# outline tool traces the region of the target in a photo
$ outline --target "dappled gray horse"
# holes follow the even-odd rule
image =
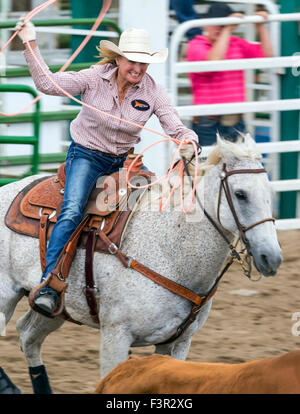
[[[94,263],[95,283],[99,291],[99,318],[101,322],[100,355],[101,378],[120,362],[127,359],[130,347],[156,345],[155,352],[184,360],[187,356],[193,334],[203,326],[211,309],[212,299],[208,300],[197,314],[195,319],[179,337],[167,343],[190,313],[192,302],[175,294],[131,269],[125,267],[112,255],[95,253]],[[159,187],[155,186],[144,195],[128,226],[122,245],[122,251],[158,273],[199,294],[204,294],[210,291],[229,252],[229,245],[198,207],[186,215],[176,203],[177,189],[172,204],[164,211],[160,213],[157,200]],[[237,223],[221,183],[225,163],[227,171],[238,170],[244,172],[231,175],[226,179],[238,222],[246,231],[246,238],[257,270],[266,276],[275,275],[282,259],[272,215],[272,190],[266,173],[253,173],[263,168],[252,137],[246,136],[241,143],[233,143],[219,139],[218,144],[206,162],[199,165],[197,193],[210,216],[231,243],[239,234]],[[4,225],[4,217],[16,194],[38,177],[34,176],[0,188],[0,311],[5,315],[6,323],[10,319],[19,300],[40,282],[41,269],[38,240],[12,232]],[[41,346],[47,335],[61,326],[64,322],[61,318],[50,319],[30,310],[17,323],[22,349],[27,360],[35,392],[47,393],[51,391],[41,356]],[[77,321],[95,328],[100,327],[91,320],[83,289],[84,285],[84,249],[79,249],[71,268],[65,300],[67,312]],[[192,189],[187,184],[185,191],[187,199]],[[6,338],[0,338],[3,346]]]

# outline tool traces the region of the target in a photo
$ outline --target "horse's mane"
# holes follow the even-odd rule
[[[250,134],[241,134],[236,142],[233,142],[228,140],[222,139],[218,133],[217,138],[217,143],[213,150],[205,161],[199,163],[198,168],[198,176],[202,176],[212,167],[220,163],[221,160],[224,159],[225,154],[234,158],[238,159],[261,160],[261,154],[258,150],[254,141]],[[195,163],[192,163],[192,167],[190,169],[190,174],[194,173],[194,167]]]
[[[207,172],[214,166],[218,165],[225,157],[228,158],[256,160],[261,160],[261,154],[258,150],[254,141],[250,134],[241,134],[239,138],[235,143],[224,139],[219,135],[217,135],[217,143],[212,151],[205,161],[199,161],[197,175],[198,179],[198,183]],[[160,199],[162,192],[162,184],[156,184],[151,188],[150,195],[148,191],[148,198],[146,197],[147,201],[142,202],[141,209],[149,208],[149,205],[154,206],[159,204]],[[177,173],[176,171],[170,178],[170,185],[165,193],[165,197],[167,197],[175,182],[176,184]],[[180,191],[177,191],[177,196],[173,197],[170,205],[180,205]],[[195,161],[192,161],[188,167],[190,176],[195,177]],[[189,181],[187,179],[184,186],[184,195],[191,191],[191,186]]]

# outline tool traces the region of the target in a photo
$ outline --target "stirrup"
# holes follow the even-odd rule
[[[47,312],[34,303],[36,302],[35,301],[41,293],[40,291],[45,287],[49,285],[49,281],[50,281],[52,277],[51,272],[44,281],[30,291],[28,299],[30,307],[35,311],[42,314],[42,315],[50,318],[54,318],[59,314],[58,310],[60,310],[63,300],[61,293],[57,291],[57,293],[59,296],[59,300],[53,313],[51,313]]]
[[[39,291],[35,298],[34,303],[35,301],[35,306],[41,311],[53,317],[54,317],[56,310],[57,312],[58,305],[60,300],[59,293],[52,290],[53,291]],[[46,303],[38,303],[39,299],[43,299],[43,297],[46,301]],[[49,310],[47,309],[47,305],[49,305]]]

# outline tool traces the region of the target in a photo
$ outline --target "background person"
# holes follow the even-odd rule
[[[197,135],[183,125],[166,92],[151,76],[146,73],[150,63],[162,63],[167,60],[168,49],[162,49],[154,53],[150,51],[150,40],[147,31],[131,28],[122,33],[118,46],[111,42],[104,40],[100,42],[100,55],[105,58],[91,68],[76,72],[62,72],[52,73],[44,61],[37,46],[35,30],[33,24],[22,18],[17,26],[21,40],[25,43],[24,27],[33,52],[39,63],[34,58],[27,45],[24,54],[36,88],[45,94],[63,96],[63,92],[54,85],[50,79],[73,96],[80,95],[83,102],[115,116],[143,126],[154,113],[158,118],[166,134],[177,140],[191,139],[198,143]],[[42,276],[42,282],[54,268],[61,252],[71,235],[81,221],[85,206],[99,176],[108,175],[119,170],[123,165],[129,151],[140,139],[141,128],[124,123],[88,108],[82,105],[80,112],[70,125],[72,141],[67,154],[65,171],[66,177],[63,202],[56,224],[53,229],[47,249],[46,266]],[[53,314],[59,300],[59,293],[47,286],[38,292],[35,301],[36,306],[49,315]],[[181,147],[180,155],[190,159],[194,154],[193,144],[186,144]]]
[[[256,30],[260,43],[251,43],[246,40],[232,35],[233,30],[237,27],[236,25],[216,26],[206,26],[203,35],[197,36],[188,43],[187,52],[187,61],[208,61],[228,59],[235,59],[269,57],[273,57],[273,51],[268,29],[264,23],[255,24]],[[193,105],[200,105],[239,102],[246,102],[246,89],[244,71],[240,70],[228,71],[197,73],[193,73],[189,74],[193,97]],[[216,141],[216,133],[219,132],[225,139],[236,140],[240,132],[245,132],[246,128],[245,123],[241,114],[232,114],[234,115],[198,116],[193,118],[193,129],[197,134],[199,138],[199,143],[201,146],[214,144]],[[208,8],[207,18],[234,17],[244,17],[239,13],[233,13],[233,11],[227,4],[213,4]],[[266,21],[268,17],[267,12],[263,11],[259,11],[255,14],[262,16]]]
[[[187,21],[200,18],[194,8],[194,1],[196,0],[170,0],[170,7],[174,10],[179,23],[183,23]],[[188,39],[189,40],[193,39],[196,35],[200,35],[202,33],[202,29],[200,28],[194,28],[187,31],[186,35]]]

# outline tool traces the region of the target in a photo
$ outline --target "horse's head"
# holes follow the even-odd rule
[[[245,243],[253,257],[254,263],[258,271],[267,276],[275,275],[282,261],[282,257],[272,216],[272,200],[273,192],[266,172],[261,163],[261,155],[258,151],[255,143],[249,134],[240,138],[236,144],[219,138],[217,145],[205,164],[209,171],[206,183],[211,184],[211,179],[215,180],[214,188],[217,193],[214,199],[214,215],[225,230],[242,239]],[[214,166],[216,168],[208,168]]]

